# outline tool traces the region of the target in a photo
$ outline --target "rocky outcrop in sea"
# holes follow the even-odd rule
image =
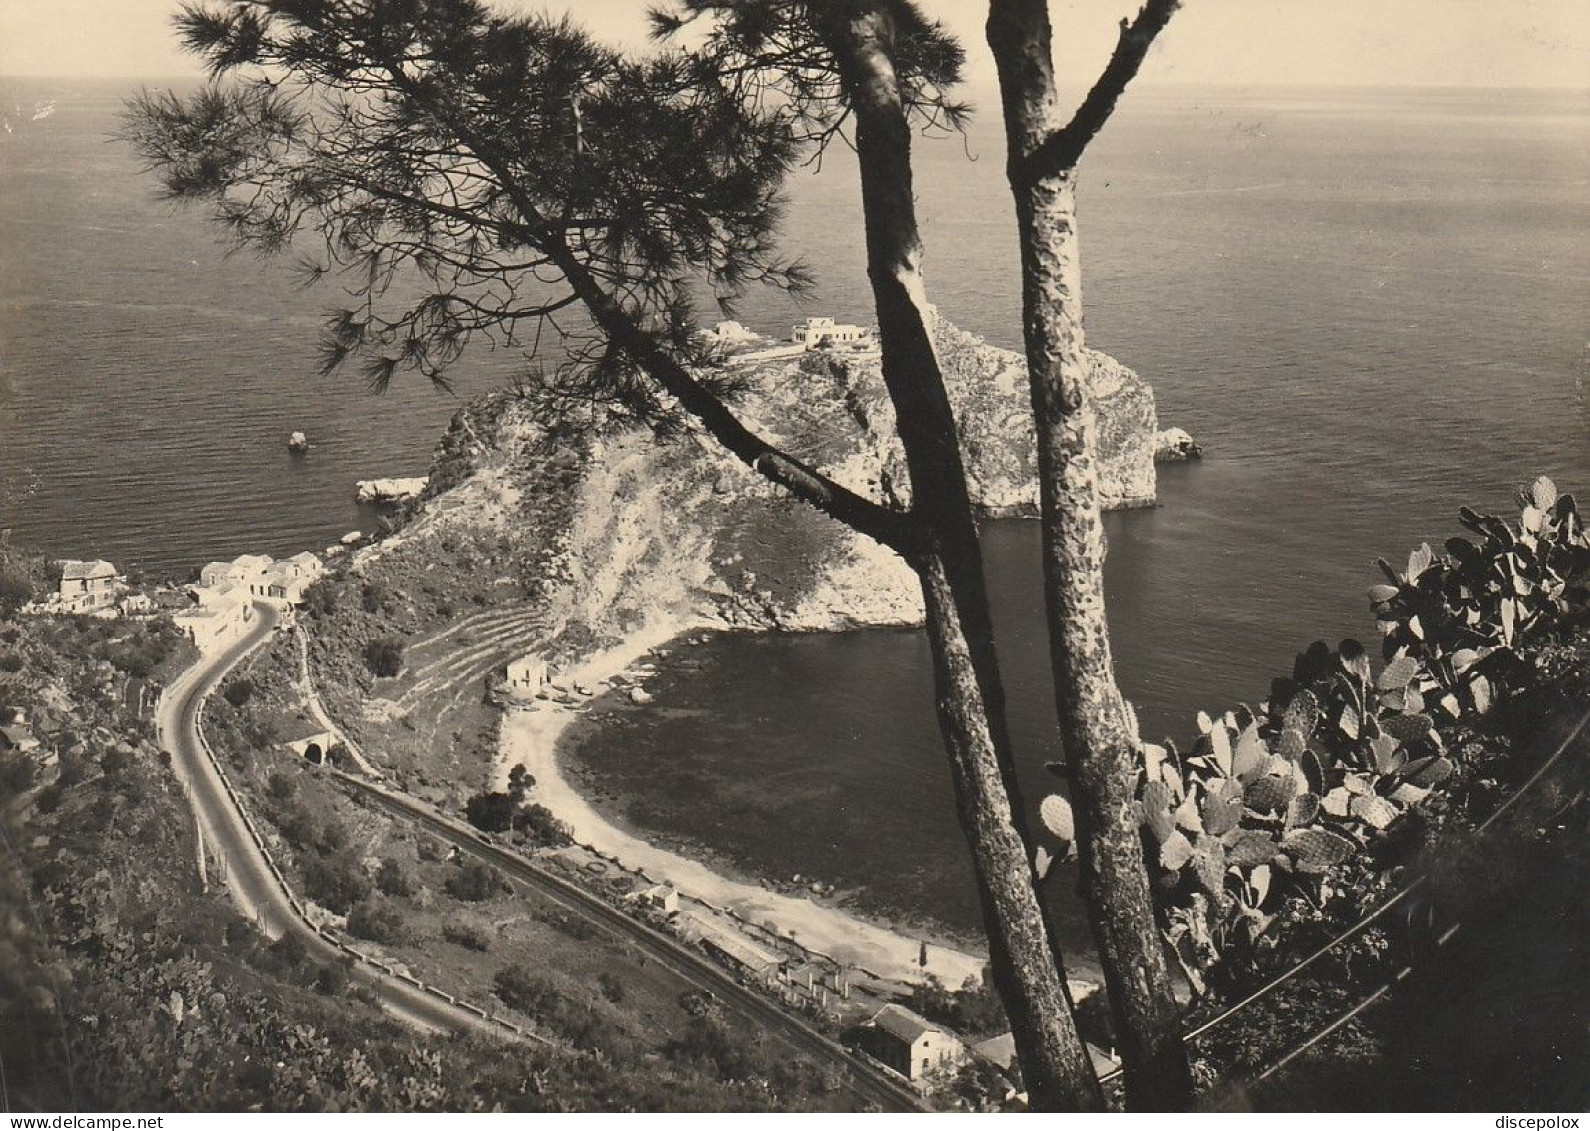
[[[920,623],[922,610],[915,576],[900,558],[778,490],[699,434],[662,441],[647,431],[573,437],[549,434],[522,400],[502,392],[460,411],[439,446],[424,498],[399,531],[361,554],[360,571],[468,541],[537,574],[513,579],[544,598],[572,653],[663,623],[799,632]],[[911,489],[875,350],[818,350],[753,364],[752,392],[736,406],[762,434],[868,497],[906,502]],[[941,322],[936,335],[958,417],[974,502],[989,514],[1033,514],[1036,510],[1035,448],[1023,358]],[[1104,354],[1093,353],[1101,442],[1101,486],[1109,508],[1152,504],[1157,424],[1152,390],[1137,374]],[[416,565],[434,579],[439,562]]]

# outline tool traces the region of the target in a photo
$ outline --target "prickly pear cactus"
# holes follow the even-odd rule
[[[1356,849],[1356,844],[1350,839],[1322,829],[1311,828],[1295,830],[1285,835],[1280,844],[1281,851],[1289,857],[1298,871],[1306,873],[1321,873],[1348,858]]]

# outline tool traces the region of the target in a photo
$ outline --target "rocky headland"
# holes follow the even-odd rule
[[[686,624],[738,629],[814,631],[920,623],[921,607],[914,576],[899,558],[771,486],[706,439],[692,435],[664,442],[647,432],[576,436],[553,434],[536,421],[528,403],[501,392],[461,410],[442,439],[424,496],[400,530],[355,558],[354,573],[384,572],[405,558],[430,558],[442,544],[486,531],[519,567],[513,582],[535,592],[571,633],[570,655],[592,639],[612,642],[662,618]],[[875,351],[815,350],[793,359],[757,364],[753,392],[739,407],[760,431],[857,491],[874,498],[908,501],[910,486]],[[974,502],[989,515],[1028,515],[1036,512],[1035,448],[1023,357],[941,322],[936,336],[959,419]],[[1136,373],[1103,353],[1092,353],[1102,445],[1101,487],[1108,509],[1153,504],[1159,433],[1152,390]]]

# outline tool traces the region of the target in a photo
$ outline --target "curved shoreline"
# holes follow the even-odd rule
[[[641,839],[603,816],[580,794],[563,770],[558,757],[560,740],[580,713],[554,702],[537,700],[533,707],[509,709],[502,723],[495,774],[496,788],[506,788],[508,773],[515,764],[523,764],[536,781],[532,798],[570,826],[576,839],[700,901],[729,910],[834,959],[894,980],[916,982],[923,978],[920,933],[906,935],[841,909],[732,878],[701,862]],[[562,675],[560,682],[594,687],[624,671],[650,652],[688,631],[711,626],[679,621],[652,624],[612,648],[589,657]],[[930,943],[926,971],[950,987],[960,987],[968,977],[980,979],[987,955]],[[1072,992],[1080,997],[1096,988],[1099,980],[1092,969],[1073,970]]]

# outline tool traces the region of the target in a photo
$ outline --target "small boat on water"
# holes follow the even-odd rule
[[[287,443],[289,450],[295,453],[300,453],[307,452],[310,446],[308,439],[304,432],[300,431],[293,431],[289,437]]]

